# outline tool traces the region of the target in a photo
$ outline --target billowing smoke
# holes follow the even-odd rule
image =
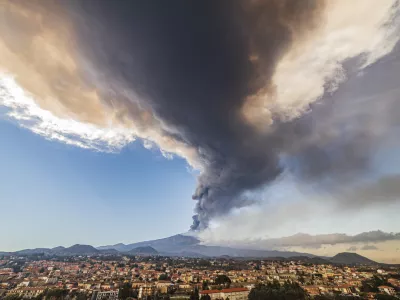
[[[172,153],[183,157],[201,172],[193,199],[197,201],[192,230],[206,228],[212,218],[254,203],[258,198],[251,193],[266,186],[286,171],[304,180],[332,184],[368,168],[376,144],[386,133],[388,127],[395,127],[399,110],[395,100],[389,99],[384,106],[364,97],[346,94],[336,102],[329,101],[347,79],[357,85],[359,70],[365,70],[393,51],[398,40],[398,21],[399,3],[395,1],[324,1],[318,0],[184,1],[165,2],[97,1],[67,1],[52,9],[36,1],[29,6],[17,1],[2,8],[3,19],[0,28],[3,32],[13,26],[15,34],[2,36],[0,50],[11,58],[7,61],[2,60],[0,65],[4,71],[16,75],[15,80],[36,99],[35,104],[61,117],[66,115],[92,127],[85,127],[85,136],[81,125],[74,131],[53,125],[42,112],[34,130],[47,137],[62,140],[66,136],[69,143],[81,146],[82,139],[92,141],[82,146],[99,149],[103,143],[109,148],[118,148],[138,137],[150,144],[156,144],[167,156]],[[31,121],[37,110],[20,104],[8,89],[4,93],[8,100],[2,103],[15,110],[13,115],[28,114]],[[46,11],[51,9],[62,26],[55,26],[44,18]],[[42,48],[48,55],[44,58],[40,54]],[[32,84],[34,78],[41,86]],[[29,79],[24,74],[36,75]]]

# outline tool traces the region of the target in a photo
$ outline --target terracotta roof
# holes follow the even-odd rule
[[[248,289],[246,288],[228,288],[230,289],[214,290],[204,290],[199,293],[202,294],[207,294],[220,293],[224,293],[241,292],[248,291]]]

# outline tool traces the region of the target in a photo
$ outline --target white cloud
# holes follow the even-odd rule
[[[317,28],[301,36],[294,40],[290,49],[282,58],[277,65],[272,80],[275,87],[272,93],[269,85],[265,91],[249,98],[249,105],[245,106],[245,114],[251,122],[258,126],[268,126],[271,122],[271,115],[280,115],[282,119],[287,120],[295,118],[309,110],[309,104],[317,101],[326,93],[331,93],[337,90],[340,84],[346,80],[346,74],[342,64],[348,59],[359,57],[361,61],[359,67],[359,72],[391,52],[399,40],[400,4],[394,0],[384,0],[380,1],[370,0],[339,0],[335,1],[327,1],[324,15],[319,23]]]
[[[27,128],[34,132],[50,140],[56,140],[71,145],[83,148],[109,152],[116,151],[135,140],[135,136],[131,130],[113,125],[109,127],[101,127],[93,124],[81,122],[70,118],[61,118],[38,106],[33,97],[27,94],[15,81],[11,76],[4,74],[0,74],[0,104],[8,108],[7,115],[11,118],[16,120],[22,127]]]

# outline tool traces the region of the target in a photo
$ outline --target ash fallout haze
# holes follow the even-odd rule
[[[335,0],[166,1],[46,0],[1,0],[0,5],[0,127],[2,137],[0,185],[8,186],[0,194],[0,203],[7,213],[23,212],[21,216],[47,212],[60,215],[49,235],[65,231],[65,240],[40,237],[41,246],[24,244],[21,225],[12,225],[11,216],[0,220],[1,227],[7,226],[7,235],[0,235],[0,250],[74,243],[85,240],[93,244],[129,242],[175,234],[165,228],[197,236],[205,244],[230,244],[281,249],[309,247],[309,235],[356,236],[364,231],[391,238],[336,241],[324,240],[315,244],[329,246],[312,250],[321,255],[336,245],[374,251],[381,256],[384,249],[395,258],[400,256],[398,249],[400,177],[399,144],[400,107],[400,2],[395,0]],[[166,224],[159,227],[138,228],[143,221],[154,222],[161,216]],[[43,218],[27,219],[26,224],[33,222],[38,230],[47,226]],[[296,236],[296,243],[270,242],[283,236]],[[88,213],[75,215],[73,223],[65,217],[67,213],[83,209]],[[99,215],[111,221],[104,230],[100,225]],[[120,207],[124,206],[139,217],[131,219]],[[385,242],[375,249],[367,244]],[[108,229],[104,235],[94,233]]]

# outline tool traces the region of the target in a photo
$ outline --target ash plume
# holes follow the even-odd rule
[[[165,135],[182,141],[195,149],[202,166],[202,172],[198,179],[198,186],[193,196],[197,201],[196,212],[192,229],[205,228],[212,217],[249,204],[254,200],[241,196],[243,192],[255,189],[276,178],[282,171],[279,161],[279,154],[276,150],[281,147],[279,138],[267,133],[258,132],[245,118],[242,111],[248,96],[267,86],[272,86],[271,76],[279,59],[291,45],[295,34],[299,36],[315,26],[324,6],[322,1],[255,1],[249,5],[244,2],[239,3],[206,1],[199,4],[179,2],[179,6],[172,6],[155,9],[151,4],[143,5],[136,11],[127,7],[133,15],[122,16],[135,22],[141,15],[150,16],[141,27],[132,25],[122,41],[115,41],[122,44],[121,50],[132,49],[131,56],[136,60],[132,70],[114,62],[104,68],[123,77],[118,81],[138,82],[139,78],[149,78],[143,86],[143,95],[150,95],[149,101],[157,117],[177,132],[164,131]],[[135,45],[137,41],[136,36],[146,36],[148,45],[139,45],[148,51],[142,53]],[[112,47],[102,44],[108,57],[112,52],[114,57],[121,57],[112,41]],[[106,11],[99,11],[105,16],[115,7],[107,7]],[[203,21],[202,15],[207,15],[207,22]],[[195,12],[200,17],[192,17]],[[128,69],[121,74],[121,69]]]
[[[370,2],[370,7],[363,1],[346,2],[313,0],[191,1],[149,1],[138,3],[134,1],[88,1],[64,1],[54,13],[69,27],[66,34],[72,43],[64,46],[55,34],[48,34],[45,23],[35,28],[38,32],[30,33],[19,25],[18,35],[3,37],[0,50],[4,52],[13,44],[13,58],[20,66],[3,61],[2,65],[8,72],[18,74],[16,81],[37,98],[46,99],[46,90],[59,105],[42,100],[34,102],[59,115],[73,116],[78,121],[97,125],[95,132],[90,126],[82,136],[117,147],[138,137],[159,147],[164,153],[182,156],[195,168],[201,171],[193,197],[196,202],[192,230],[205,229],[212,218],[254,203],[258,197],[250,194],[271,183],[286,171],[294,174],[301,180],[316,182],[324,178],[331,184],[367,169],[376,143],[383,136],[374,125],[379,124],[384,132],[398,113],[396,102],[390,100],[388,108],[393,117],[385,119],[386,110],[378,109],[373,115],[370,108],[377,106],[373,101],[365,100],[369,104],[362,108],[347,95],[336,102],[329,102],[340,85],[347,80],[345,62],[358,73],[392,52],[398,40],[397,28],[399,4],[395,1]],[[71,65],[59,59],[42,70],[44,60],[18,48],[17,38],[44,36],[42,47],[55,46],[57,59],[68,52]],[[17,9],[33,10],[20,1],[7,13],[19,16],[2,25],[35,23],[43,17],[46,6],[34,1],[39,8],[32,18]],[[48,135],[45,115],[41,114],[41,126],[34,128],[40,134],[61,140],[65,134],[70,138],[71,132],[56,126],[51,127],[58,135]],[[28,70],[39,83],[48,82],[37,91],[24,76]],[[23,112],[33,118],[34,110],[23,107]],[[18,100],[8,100],[9,107],[16,107]],[[351,13],[359,10],[365,14],[361,18]],[[343,121],[348,121],[348,128],[342,128]],[[82,139],[78,129],[72,133]],[[79,91],[86,96],[79,101]],[[33,64],[23,64],[28,60],[34,60]],[[323,102],[322,107],[311,106]],[[354,28],[349,34],[347,27]]]

